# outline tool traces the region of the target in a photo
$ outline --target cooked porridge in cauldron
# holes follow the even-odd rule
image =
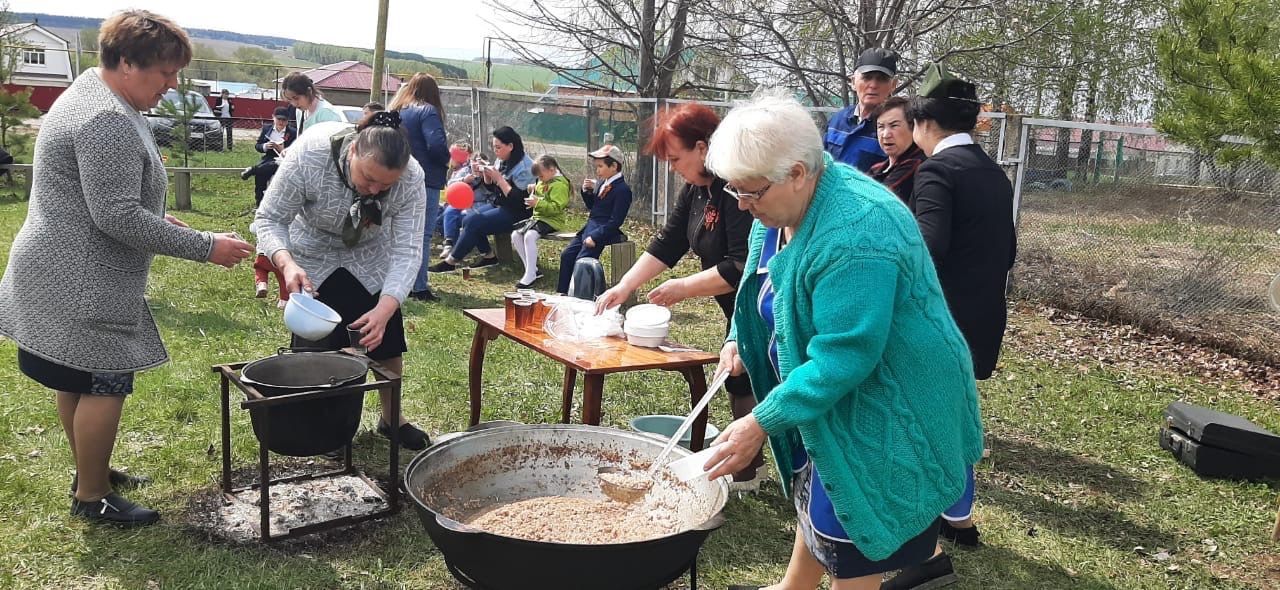
[[[496,534],[536,541],[578,544],[611,544],[641,541],[680,532],[681,526],[674,510],[665,509],[659,505],[622,503],[610,500],[548,496],[484,507],[463,522],[469,525]]]

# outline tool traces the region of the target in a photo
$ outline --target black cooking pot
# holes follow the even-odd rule
[[[664,442],[622,430],[592,426],[555,424],[503,426],[463,434],[437,444],[419,454],[407,467],[403,481],[431,541],[439,548],[452,575],[469,588],[487,590],[544,589],[571,590],[655,590],[679,578],[693,564],[705,539],[725,521],[721,513],[728,496],[727,480],[696,480],[689,484],[659,480],[647,497],[670,507],[685,526],[680,532],[640,542],[592,545],[530,541],[477,530],[459,522],[469,500],[502,503],[544,496],[603,497],[596,475],[598,467],[623,465],[655,458]],[[675,448],[671,460],[690,454],[686,449]]]
[[[364,392],[354,393],[249,410],[254,433],[269,450],[283,455],[305,457],[336,451],[349,443],[359,428]],[[252,362],[242,368],[241,377],[244,382],[252,385],[266,397],[336,388],[366,382],[368,368],[361,359],[334,352],[290,352],[282,349],[277,355]]]

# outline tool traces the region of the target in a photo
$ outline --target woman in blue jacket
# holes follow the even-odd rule
[[[447,137],[443,121],[444,113],[438,84],[431,75],[418,72],[399,91],[390,106],[390,110],[399,112],[402,127],[407,133],[412,149],[412,154],[424,171],[426,190],[425,234],[421,266],[409,297],[424,301],[433,301],[438,299],[429,288],[428,271],[430,259],[430,238],[434,229],[439,206],[439,194],[445,185],[448,166],[450,160]]]
[[[621,227],[626,218],[633,198],[632,191],[626,183],[621,172],[623,155],[620,149],[613,145],[606,145],[591,153],[597,179],[584,179],[581,195],[589,211],[588,221],[562,253],[557,289],[557,293],[568,293],[576,261],[581,258],[598,258],[604,247],[625,240]]]

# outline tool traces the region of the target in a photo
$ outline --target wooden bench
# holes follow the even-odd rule
[[[629,240],[612,244],[606,247],[609,257],[608,278],[610,286],[617,285],[628,270],[633,266],[637,259],[635,243]],[[495,250],[499,259],[504,262],[514,261],[514,254],[510,240],[510,234],[500,234],[494,236]],[[577,236],[576,232],[560,232],[541,237],[546,240],[564,242],[570,242]],[[633,291],[627,301],[628,305],[636,303],[636,295]]]

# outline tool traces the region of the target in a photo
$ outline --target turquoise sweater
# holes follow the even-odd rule
[[[844,164],[836,164],[826,155],[826,166],[809,209],[789,244],[768,263],[776,294],[774,304],[781,383],[773,376],[768,357],[769,332],[755,307],[761,284],[755,272],[766,228],[754,224],[746,272],[738,292],[730,339],[737,341],[758,402],[753,414],[768,435],[786,494],[790,494],[792,443],[801,441],[821,475],[840,522],[860,551],[874,561],[886,558],[925,528],[963,494],[967,467],[980,460],[983,442],[976,387],[969,351],[947,308],[930,256],[910,212],[890,191]]]

